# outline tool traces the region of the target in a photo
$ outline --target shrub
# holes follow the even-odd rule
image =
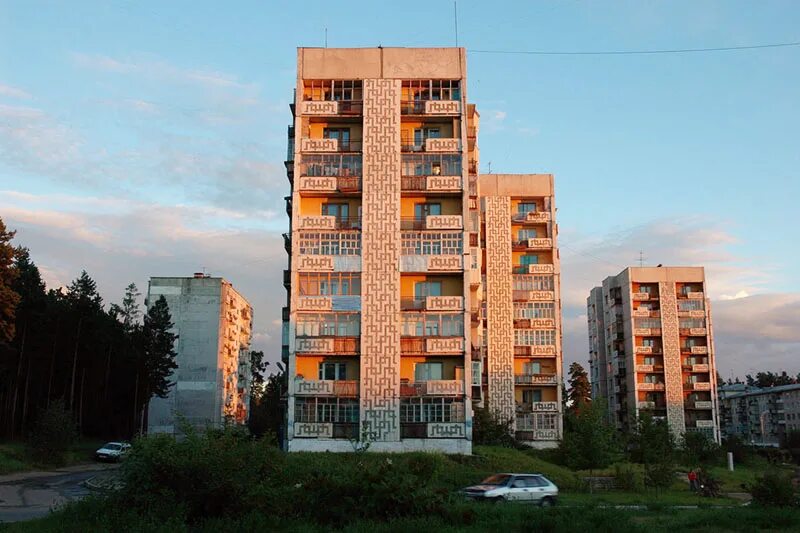
[[[494,445],[508,447],[516,447],[517,443],[513,434],[513,420],[503,421],[499,420],[487,409],[475,408],[473,419],[473,443],[477,445]]]
[[[687,431],[683,436],[681,440],[681,450],[684,456],[684,460],[687,464],[694,465],[706,465],[718,457],[720,452],[720,447],[704,433]]]
[[[775,470],[769,470],[762,476],[758,477],[754,483],[748,486],[753,498],[753,502],[759,505],[773,507],[792,507],[797,505],[797,501],[791,476],[785,473]]]
[[[615,465],[614,471],[614,475],[617,489],[625,491],[636,492],[642,490],[643,486],[643,482],[639,473],[633,465],[625,463]]]
[[[661,489],[668,488],[675,480],[675,469],[673,463],[670,461],[661,461],[645,465],[644,480],[646,486]]]
[[[30,437],[31,454],[36,461],[55,466],[64,464],[66,452],[77,439],[78,433],[71,412],[66,409],[63,400],[57,400],[41,412],[33,427]]]

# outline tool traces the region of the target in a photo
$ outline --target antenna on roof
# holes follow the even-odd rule
[[[324,29],[324,47],[327,48],[328,46],[328,31],[326,26]]]
[[[457,2],[458,1],[454,0],[454,14],[455,36],[455,46],[458,47],[458,29],[457,8]]]
[[[641,250],[640,249],[639,256],[639,263],[640,267],[643,267],[643,264],[645,259],[643,255],[643,251]]]

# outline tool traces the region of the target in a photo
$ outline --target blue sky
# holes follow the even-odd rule
[[[716,47],[799,41],[800,5],[796,2],[462,2],[458,4],[459,44],[468,48],[468,97],[481,111],[481,169],[496,172],[553,172],[556,176],[564,278],[565,360],[587,360],[583,300],[593,284],[635,262],[641,249],[648,263],[705,264],[715,307],[719,367],[724,375],[766,367],[800,371],[794,356],[800,346],[800,251],[788,231],[798,225],[800,47],[697,54],[585,56],[552,56],[477,53],[481,50],[600,51]],[[395,3],[353,1],[336,8],[328,2],[199,2],[45,2],[0,0],[0,216],[19,231],[18,241],[29,247],[52,284],[67,283],[84,267],[97,279],[107,301],[116,301],[130,280],[145,288],[148,275],[188,274],[201,267],[232,280],[256,305],[256,343],[276,356],[279,351],[280,272],[285,262],[278,234],[288,227],[281,199],[288,191],[283,164],[297,46],[322,46],[327,26],[329,46],[449,46],[455,44],[452,1],[434,1],[417,8]]]

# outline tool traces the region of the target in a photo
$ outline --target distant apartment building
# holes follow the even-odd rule
[[[486,403],[500,420],[513,420],[517,438],[534,447],[556,447],[562,432],[561,401],[561,378],[560,271],[555,217],[554,180],[552,175],[491,175],[480,175],[479,184],[483,233],[484,315]]]
[[[230,283],[222,278],[196,274],[192,277],[150,277],[146,302],[150,307],[161,295],[166,299],[178,338],[175,345],[177,367],[172,376],[174,384],[166,398],[152,398],[148,415],[148,433],[179,433],[181,420],[196,428],[219,427],[227,420],[241,424],[247,421],[249,402],[249,354],[252,326],[252,308],[245,298],[236,291]]]
[[[456,453],[471,452],[473,401],[510,417],[528,399],[528,415],[551,395],[537,383],[515,385],[512,263],[524,250],[511,241],[522,236],[511,231],[513,215],[524,212],[516,204],[526,199],[543,211],[552,196],[552,179],[542,190],[539,177],[491,190],[489,216],[502,218],[506,233],[492,233],[506,254],[496,268],[507,286],[490,290],[498,306],[483,305],[482,263],[477,134],[479,114],[466,98],[466,56],[463,48],[406,49],[402,48],[334,49],[300,48],[286,167],[292,190],[286,201],[291,231],[284,235],[290,266],[283,274],[288,298],[283,314],[283,356],[289,371],[286,448],[290,451],[352,451],[356,440],[367,441],[374,451],[434,450]],[[541,360],[538,366],[520,367],[520,379],[547,374],[556,366]],[[529,230],[532,240],[549,237],[549,226],[531,218]],[[484,320],[504,330],[496,339],[484,335]],[[537,421],[525,419],[532,441]],[[528,182],[536,186],[529,195],[519,187]],[[522,388],[537,389],[539,393],[522,395]],[[553,432],[537,436],[553,441]],[[542,250],[542,264],[551,257]],[[487,285],[494,277],[487,271]]]
[[[688,431],[703,432],[716,441],[720,440],[719,423],[717,416],[716,373],[711,315],[707,294],[703,267],[632,267],[604,280],[602,286],[592,289],[587,304],[592,390],[594,399],[604,403],[611,421],[619,430],[630,431],[639,415],[646,412],[665,421],[676,438]]]
[[[800,384],[796,384],[764,388],[748,387],[742,384],[720,386],[719,391],[720,417],[721,433],[724,438],[737,437],[746,443],[761,446],[779,446],[789,431],[800,431]]]

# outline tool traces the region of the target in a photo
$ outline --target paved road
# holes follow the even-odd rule
[[[49,472],[30,472],[0,477],[0,523],[28,520],[46,515],[50,510],[67,502],[79,499],[87,495],[90,491],[82,484],[88,479],[97,475],[104,470],[116,468],[116,465],[86,465]]]

